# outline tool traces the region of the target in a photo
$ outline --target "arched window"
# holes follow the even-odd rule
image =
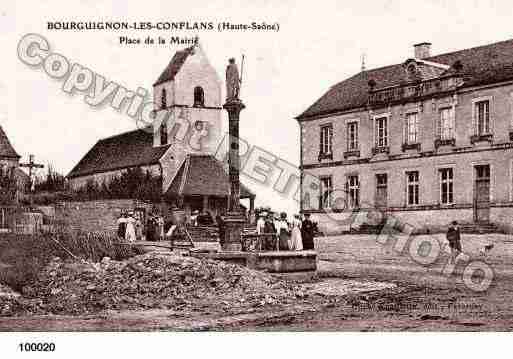
[[[161,123],[160,130],[160,146],[167,145],[168,141],[167,125],[165,121]]]
[[[161,109],[163,109],[167,108],[167,92],[165,88],[164,88],[161,93]]]
[[[194,106],[197,107],[203,107],[204,105],[204,92],[202,87],[197,86],[194,90]]]

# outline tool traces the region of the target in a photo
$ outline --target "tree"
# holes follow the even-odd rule
[[[92,178],[88,180],[84,186],[75,191],[75,197],[80,200],[113,199],[137,199],[155,202],[160,201],[162,188],[162,180],[160,176],[153,175],[148,171],[144,172],[141,168],[137,167],[132,169],[128,169],[119,175],[113,177],[109,180],[106,180],[99,184]]]
[[[62,191],[66,190],[66,184],[65,177],[61,174],[54,170],[53,164],[48,164],[47,168],[48,168],[47,174],[43,178],[39,178],[35,186],[35,192],[55,192]]]

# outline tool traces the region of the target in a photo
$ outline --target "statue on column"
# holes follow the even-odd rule
[[[234,58],[230,58],[229,63],[226,69],[226,82],[227,102],[239,99],[239,94],[241,82],[239,75],[239,71]]]

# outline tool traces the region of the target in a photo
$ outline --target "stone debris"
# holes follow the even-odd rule
[[[115,261],[106,257],[99,264],[82,261],[64,261],[56,257],[46,266],[34,284],[23,288],[23,297],[0,297],[0,315],[47,314],[79,315],[111,310],[171,309],[185,311],[236,313],[250,312],[262,307],[294,303],[308,296],[304,287],[283,281],[268,274],[225,262],[165,254],[150,253],[133,257],[124,261]]]
[[[16,298],[20,296],[21,295],[10,288],[10,287],[3,285],[0,282],[0,301],[1,299],[1,298],[8,299],[12,298]]]

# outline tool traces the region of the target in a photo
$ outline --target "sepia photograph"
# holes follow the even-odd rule
[[[475,340],[484,331],[491,342],[513,329],[513,9],[508,1],[268,1],[137,1],[101,0],[1,2],[0,6],[2,61],[0,86],[0,354],[26,356],[26,351],[61,356],[112,353],[114,343],[123,343],[123,357],[162,354],[146,340],[163,346],[183,344],[174,355],[207,356],[211,340],[234,357],[341,355],[314,341],[356,345],[346,355],[354,356],[385,332],[398,347],[411,338],[410,345],[425,345],[426,333],[454,348],[445,355],[475,355],[487,345]],[[287,346],[268,353],[279,332]],[[389,342],[368,347],[376,357]],[[91,343],[80,350],[71,343]]]

